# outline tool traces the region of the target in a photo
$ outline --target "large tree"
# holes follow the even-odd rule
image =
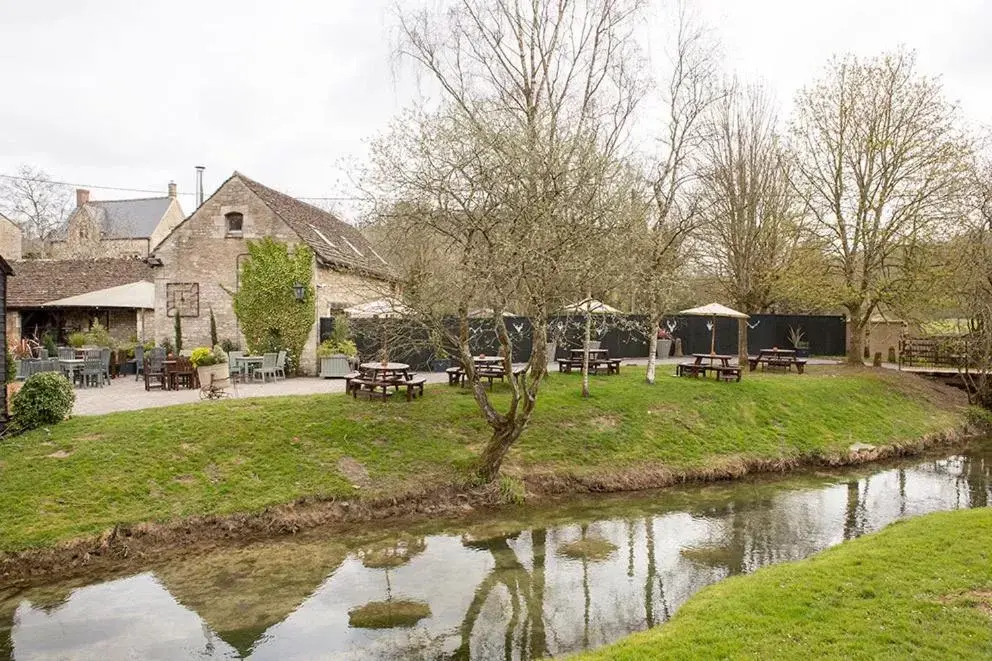
[[[918,73],[914,53],[899,51],[866,60],[850,56],[831,61],[824,76],[798,94],[791,134],[794,153],[794,182],[819,233],[826,243],[830,268],[842,284],[841,299],[849,317],[848,363],[861,365],[866,327],[877,306],[921,290],[927,280],[919,276],[929,268],[927,248],[947,226],[959,222],[966,185],[970,146],[960,126],[957,108],[945,99],[939,80]]]
[[[802,209],[788,178],[788,162],[777,133],[777,118],[769,96],[761,87],[733,84],[707,114],[708,137],[702,149],[700,178],[706,219],[700,233],[708,248],[702,261],[713,273],[732,306],[746,312],[766,312],[789,289],[786,280],[794,279],[797,274],[789,270],[803,247]]]
[[[23,164],[15,177],[0,177],[0,212],[19,225],[25,239],[37,248],[38,256],[47,257],[49,244],[64,233],[70,214],[74,208],[71,190],[67,186],[53,182],[46,172]]]
[[[619,199],[629,199],[630,190],[618,190],[632,113],[642,93],[632,35],[640,2],[633,0],[452,0],[439,7],[400,14],[400,50],[431,82],[441,98],[430,111],[409,113],[373,145],[366,185],[393,217],[393,224],[429,233],[449,258],[439,265],[413,260],[420,272],[402,275],[418,284],[403,299],[414,315],[454,347],[472,385],[474,397],[493,434],[481,452],[478,473],[486,481],[496,477],[505,456],[530,419],[547,366],[548,317],[587,274],[599,240],[613,235]],[[468,312],[478,305],[493,310],[492,325],[502,347],[503,367],[511,390],[508,404],[498,407],[475,373],[469,342]],[[529,316],[532,351],[526,374],[512,375],[513,339],[502,315],[508,309]],[[451,312],[457,320],[455,333],[441,318]]]

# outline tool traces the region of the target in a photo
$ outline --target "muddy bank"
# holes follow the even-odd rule
[[[393,497],[363,500],[345,500],[306,498],[289,504],[270,507],[258,513],[183,518],[175,522],[119,525],[99,536],[78,539],[47,547],[0,555],[0,588],[59,578],[64,579],[95,573],[125,571],[185,555],[287,536],[321,527],[342,527],[374,521],[436,519],[442,517],[453,520],[477,510],[498,507],[506,501],[497,483],[486,488],[468,489],[454,485]],[[856,444],[846,453],[826,455],[818,454],[777,459],[721,458],[699,469],[673,470],[661,465],[644,465],[608,472],[582,475],[544,470],[514,477],[525,484],[528,504],[540,504],[542,498],[559,497],[571,494],[620,492],[663,488],[675,485],[738,479],[749,475],[780,473],[804,469],[837,468],[918,455],[934,449],[952,449],[985,432],[965,427],[927,436],[916,441],[875,447]]]

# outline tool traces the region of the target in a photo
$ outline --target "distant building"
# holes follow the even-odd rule
[[[151,198],[101,201],[90,201],[90,191],[83,189],[76,189],[76,207],[69,217],[64,238],[51,243],[49,254],[54,259],[145,258],[153,251],[154,247],[184,219],[184,213],[177,198],[176,184],[169,183],[167,196]]]
[[[7,261],[16,261],[22,259],[23,236],[20,227],[11,220],[0,214],[0,253]]]

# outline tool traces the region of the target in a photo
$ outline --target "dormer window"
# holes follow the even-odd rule
[[[240,237],[242,235],[243,227],[243,214],[238,212],[230,212],[225,214],[226,226],[226,231],[228,236]]]

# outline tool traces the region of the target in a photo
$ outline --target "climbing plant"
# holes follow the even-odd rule
[[[315,322],[315,290],[312,283],[313,271],[313,253],[307,246],[299,246],[291,249],[285,244],[267,237],[259,241],[249,241],[248,246],[249,259],[242,265],[239,277],[239,290],[233,294],[234,310],[244,334],[248,350],[253,353],[285,349],[291,365],[298,366],[303,348]],[[297,300],[294,290],[296,284],[304,285],[303,301]]]

